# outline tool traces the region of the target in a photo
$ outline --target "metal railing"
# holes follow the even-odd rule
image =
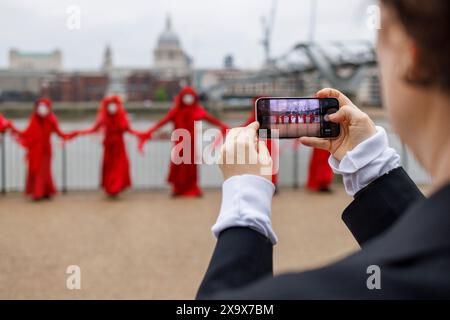
[[[97,190],[99,186],[103,148],[100,135],[95,136],[79,137],[64,144],[56,137],[52,138],[53,151],[52,168],[54,181],[58,189],[62,192],[81,190]],[[168,187],[166,180],[168,172],[172,143],[168,140],[152,140],[147,144],[145,154],[141,155],[137,149],[137,139],[128,135],[125,137],[129,159],[133,189],[160,189]],[[24,189],[26,171],[25,151],[10,134],[2,134],[0,149],[0,180],[2,193],[20,191]],[[295,148],[292,141],[281,141],[280,146],[280,161],[279,182],[281,186],[293,187],[295,188],[305,185],[311,150],[305,147]],[[402,157],[403,165],[416,183],[427,185],[431,179],[417,163],[395,134],[388,133],[390,144],[397,150]],[[200,181],[201,186],[206,188],[220,187],[222,180],[221,173],[216,165],[200,165],[199,169]]]

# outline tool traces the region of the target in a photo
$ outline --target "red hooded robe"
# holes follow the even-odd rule
[[[83,131],[79,131],[78,134],[89,134],[104,130],[104,135],[103,143],[104,149],[102,168],[101,185],[107,194],[114,197],[127,188],[131,186],[130,170],[128,157],[124,140],[124,133],[128,132],[132,134],[137,134],[130,126],[126,111],[119,96],[112,96],[110,97],[105,97],[101,102],[96,122],[92,128]],[[117,105],[116,114],[110,114],[107,108],[110,103]]]
[[[223,133],[228,129],[228,126],[212,116],[200,105],[198,96],[194,89],[190,87],[186,87],[181,90],[179,94],[175,99],[175,106],[168,112],[166,116],[147,132],[147,137],[150,137],[152,133],[169,122],[173,122],[174,130],[179,129],[186,129],[189,133],[191,138],[190,145],[191,152],[190,157],[190,163],[175,164],[171,160],[168,181],[172,186],[172,195],[193,197],[202,195],[202,191],[198,185],[198,181],[197,164],[194,162],[196,154],[195,146],[194,121],[205,120],[212,124],[221,128]],[[193,104],[189,105],[185,105],[183,101],[183,97],[190,93],[194,98]],[[182,150],[179,155],[183,157]],[[181,142],[175,142],[176,145]]]
[[[12,130],[18,137],[19,142],[27,150],[26,159],[28,163],[28,172],[26,180],[26,187],[25,192],[36,200],[54,195],[56,192],[52,177],[51,168],[52,148],[51,143],[51,137],[52,133],[56,133],[60,137],[64,139],[70,138],[70,134],[65,134],[60,130],[57,118],[51,110],[52,106],[51,100],[47,99],[40,99],[35,102],[34,110],[30,118],[28,126],[23,132],[11,125]],[[37,107],[40,103],[46,105],[50,111],[47,116],[42,117],[36,113]]]
[[[333,180],[334,174],[328,162],[329,156],[330,158],[330,153],[327,151],[319,149],[313,149],[313,150],[309,166],[307,185],[307,188],[314,191],[328,190]]]

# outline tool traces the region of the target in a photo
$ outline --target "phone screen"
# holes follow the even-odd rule
[[[332,139],[337,138],[340,134],[340,125],[329,121],[328,116],[333,113],[339,111],[339,103],[337,99],[331,98],[320,99],[316,98],[262,98],[257,100],[255,108],[257,119],[260,124],[259,136],[265,138],[291,139],[305,136],[312,137],[318,137]]]

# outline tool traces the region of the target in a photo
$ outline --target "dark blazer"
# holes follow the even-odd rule
[[[342,218],[363,249],[339,262],[319,269],[305,272],[285,274],[273,277],[272,243],[260,233],[248,228],[233,228],[223,231],[220,235],[208,269],[197,294],[197,299],[405,299],[428,298],[450,298],[450,184],[426,199],[401,167],[378,179],[356,195],[354,201],[345,209]],[[369,290],[367,284],[369,276],[367,268],[372,265],[380,266],[381,289]]]

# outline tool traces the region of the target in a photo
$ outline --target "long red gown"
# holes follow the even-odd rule
[[[61,131],[56,116],[51,112],[52,104],[51,100],[47,99],[40,99],[35,102],[35,108],[30,118],[28,126],[23,132],[11,125],[13,132],[18,138],[18,140],[27,151],[26,158],[28,165],[28,171],[26,181],[26,186],[25,193],[37,200],[47,197],[50,197],[56,193],[56,189],[53,181],[51,169],[52,150],[51,141],[51,134],[56,133],[61,139],[66,139],[70,138],[70,134],[66,134]],[[50,110],[49,114],[45,117],[39,116],[36,112],[36,107],[41,104],[46,105]]]
[[[172,194],[176,196],[181,196],[194,197],[203,195],[198,183],[198,178],[197,165],[194,160],[196,155],[195,145],[194,122],[196,121],[205,120],[212,124],[221,128],[223,133],[228,129],[228,126],[212,116],[200,105],[198,96],[195,90],[190,87],[186,87],[181,90],[179,94],[175,99],[174,105],[164,118],[159,121],[155,126],[148,130],[147,134],[149,138],[152,133],[169,122],[173,123],[175,129],[184,129],[188,131],[191,138],[190,144],[191,153],[189,157],[190,163],[175,164],[171,159],[168,181],[172,186]],[[185,105],[183,102],[183,97],[189,94],[194,97],[194,103],[191,105]],[[179,155],[183,157],[182,150]],[[176,145],[182,141],[174,143]]]
[[[277,164],[275,161],[278,161],[278,156],[279,150],[275,147],[275,143],[273,142],[269,139],[267,143],[268,150],[272,158],[273,163],[276,168]],[[259,97],[255,97],[257,98],[253,98],[253,105],[250,116],[249,117],[241,126],[241,127],[245,127],[256,121],[256,114],[255,110],[254,105]],[[276,187],[278,184],[278,174],[273,174],[272,177],[272,182]],[[276,117],[276,118],[278,122],[278,117]]]
[[[78,131],[78,134],[90,134],[103,130],[104,134],[103,145],[104,149],[102,167],[101,186],[108,195],[115,196],[126,189],[131,186],[130,167],[124,139],[124,133],[137,134],[130,126],[126,111],[119,96],[111,96],[103,99],[100,106],[96,122],[92,128],[82,131]],[[117,106],[117,110],[115,114],[110,114],[107,109],[108,105],[112,103]]]

